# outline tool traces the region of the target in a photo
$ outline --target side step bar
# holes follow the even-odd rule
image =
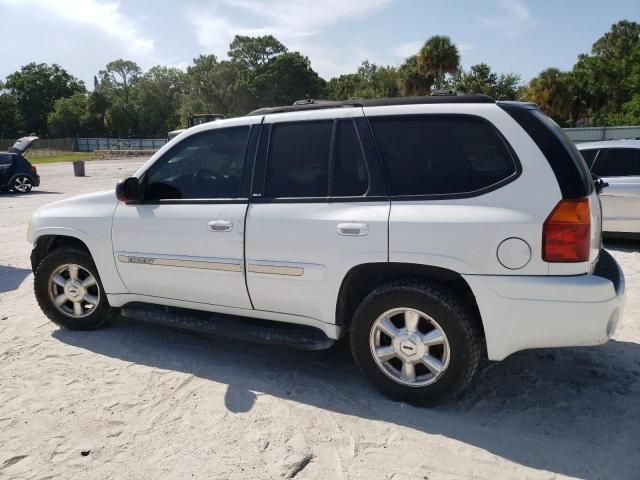
[[[304,350],[320,350],[330,348],[335,342],[317,328],[294,324],[204,312],[187,309],[140,303],[130,303],[121,308],[121,314],[124,318],[185,330],[231,338],[261,344],[275,345]]]

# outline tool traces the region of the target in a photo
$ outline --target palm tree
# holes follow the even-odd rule
[[[573,75],[569,72],[563,72],[555,68],[549,68],[540,73],[537,77],[531,80],[528,85],[524,88],[522,96],[524,100],[530,101],[535,103],[548,115],[561,125],[567,125],[572,126],[576,119],[571,116],[576,102],[575,89],[575,81]]]
[[[443,36],[437,35],[428,39],[418,54],[418,72],[426,77],[433,76],[436,90],[441,90],[446,73],[452,74],[456,72],[459,66],[460,59],[458,50],[456,46],[448,36]]]
[[[417,56],[413,55],[405,60],[405,61],[398,69],[398,87],[402,96],[419,96],[428,95],[431,89],[434,80],[432,75],[424,76],[419,73],[417,63]]]

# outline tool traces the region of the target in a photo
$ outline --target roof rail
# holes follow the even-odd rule
[[[381,98],[339,101],[309,99],[296,101],[293,105],[285,106],[261,108],[253,111],[248,114],[249,116],[302,111],[333,108],[366,107],[402,105],[423,104],[464,103],[495,103],[494,99],[485,95],[457,95],[450,93],[441,93],[431,96]]]

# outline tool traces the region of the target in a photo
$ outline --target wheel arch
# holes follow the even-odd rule
[[[39,235],[34,241],[34,247],[31,254],[31,264],[33,273],[44,257],[54,250],[64,247],[74,247],[85,251],[93,256],[87,244],[78,236],[65,232],[64,234],[56,233],[51,233]]]
[[[35,177],[29,172],[25,172],[21,171],[19,172],[15,172],[10,178],[10,180],[5,184],[11,188],[11,187],[16,179],[17,178],[23,176],[29,178],[30,181],[35,184]]]
[[[462,297],[472,310],[484,338],[484,328],[476,299],[471,288],[464,278],[457,272],[445,268],[428,265],[396,262],[364,263],[353,267],[345,275],[340,287],[336,304],[336,324],[348,331],[351,319],[356,309],[369,292],[377,287],[386,283],[400,281],[434,281],[445,285]]]

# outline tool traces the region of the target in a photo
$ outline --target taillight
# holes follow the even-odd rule
[[[546,220],[543,227],[542,252],[543,260],[549,262],[581,262],[588,261],[590,248],[590,207],[588,198],[561,200],[554,209]]]
[[[37,172],[37,168],[33,165],[31,165],[30,169],[31,173],[36,174]]]

